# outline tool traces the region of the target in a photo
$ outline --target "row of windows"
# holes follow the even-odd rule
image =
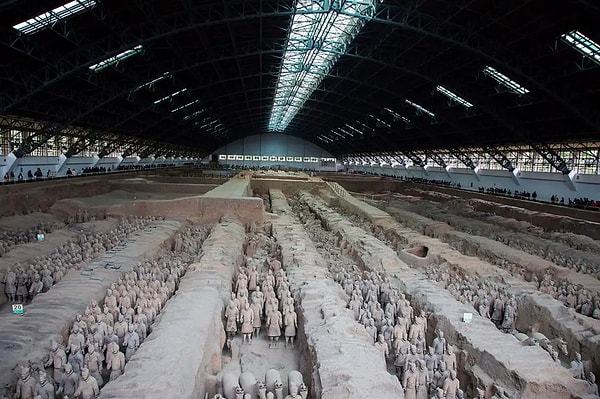
[[[287,156],[271,156],[261,155],[263,156],[256,155],[220,154],[218,158],[220,162],[221,161],[247,161],[290,162],[318,163],[321,162],[335,162],[336,158],[305,157]]]

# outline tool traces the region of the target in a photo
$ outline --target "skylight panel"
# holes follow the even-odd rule
[[[341,139],[345,139],[346,137],[334,129],[335,130],[331,130],[331,133],[340,138]]]
[[[130,49],[124,51],[114,56],[112,56],[96,64],[92,65],[88,68],[94,72],[98,72],[106,68],[117,64],[122,61],[135,55],[143,52],[144,49],[142,45],[138,45]]]
[[[203,109],[196,111],[191,114],[187,115],[182,119],[187,120],[188,120],[196,117],[208,111],[208,108],[203,108]]]
[[[171,111],[173,113],[174,113],[186,108],[199,102],[199,100],[195,100],[186,104],[176,108]]]
[[[371,131],[375,130],[373,128],[360,121],[357,120],[356,122],[360,125],[367,130]]]
[[[512,92],[516,94],[523,95],[529,93],[529,90],[522,86],[505,75],[499,72],[491,66],[486,66],[483,71],[483,73],[491,77],[499,83],[507,88]]]
[[[351,130],[352,130],[357,133],[362,135],[364,133],[362,132],[351,125],[347,124],[343,125],[346,127],[347,127]]]
[[[340,2],[339,8],[333,10],[332,3],[328,0],[297,0],[289,31],[277,84],[272,111],[268,126],[268,130],[280,132],[284,131],[333,66],[365,24],[367,19],[373,16],[377,0],[347,1]]]
[[[170,100],[176,96],[183,93],[187,91],[187,88],[184,88],[169,95],[154,101],[154,104],[159,104],[165,101]]]
[[[318,139],[326,143],[331,143],[334,141],[330,139],[325,137],[322,135],[319,136],[317,136],[317,140]]]
[[[133,89],[132,89],[131,93],[136,92],[144,88],[153,86],[154,85],[160,81],[161,81],[171,76],[171,72],[165,72],[160,76]]]
[[[600,64],[600,45],[577,30],[570,31],[572,32],[561,35],[561,39],[586,57],[599,64]]]
[[[410,105],[414,107],[419,112],[424,113],[431,117],[431,118],[435,118],[435,114],[418,104],[411,101],[407,99],[405,99],[405,102]]]
[[[394,119],[394,121],[402,121],[406,123],[406,124],[410,124],[411,122],[409,119],[390,109],[386,107],[385,109],[384,107],[384,111],[390,114]]]
[[[379,127],[380,126],[384,126],[390,128],[391,126],[391,125],[377,117],[371,114],[369,114],[369,118],[370,117],[375,120]]]
[[[67,3],[52,10],[41,14],[27,20],[12,27],[24,35],[30,35],[53,25],[59,21],[92,8],[98,3],[94,0],[76,0]]]
[[[473,104],[472,104],[466,100],[447,89],[442,86],[438,85],[436,88],[437,91],[441,93],[447,97],[452,101],[464,106],[464,107],[469,108],[473,107]]]
[[[338,127],[338,129],[337,130],[341,132],[343,134],[347,136],[354,137],[354,135],[346,130],[345,131],[342,127]]]

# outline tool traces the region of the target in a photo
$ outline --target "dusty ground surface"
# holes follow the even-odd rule
[[[416,298],[416,302],[434,312],[436,324],[462,345],[476,381],[490,384],[497,380],[519,392],[515,397],[555,398],[580,397],[581,383],[568,378],[565,369],[550,364],[547,355],[538,347],[522,347],[509,335],[501,333],[487,321],[478,317],[468,326],[458,320],[470,306],[457,301],[443,288],[420,272],[421,268],[442,260],[467,275],[475,275],[505,284],[515,292],[529,293],[520,305],[523,316],[536,315],[543,319],[546,330],[572,335],[568,345],[587,351],[583,358],[599,357],[595,346],[586,346],[581,342],[598,342],[599,331],[550,297],[531,290],[530,283],[509,269],[514,265],[542,273],[550,267],[575,282],[595,288],[599,283],[589,274],[581,274],[578,262],[568,268],[572,259],[583,259],[594,264],[600,254],[600,243],[584,234],[589,228],[577,230],[580,234],[559,232],[549,228],[539,214],[506,207],[497,215],[489,203],[444,198],[436,203],[429,203],[417,197],[404,197],[385,202],[372,202],[377,208],[368,209],[363,201],[347,207],[353,213],[368,214],[387,234],[394,230],[394,241],[382,236],[380,241],[367,223],[356,224],[354,219],[326,208],[318,208],[328,228],[351,241],[361,261],[377,270],[389,270],[396,285]],[[209,263],[213,262],[234,266],[236,261],[227,250],[241,241],[240,231],[212,240],[213,256],[199,260],[198,274],[187,282],[187,288],[175,296],[149,344],[158,345],[139,352],[128,366],[127,373],[132,376],[102,393],[103,397],[180,397],[185,399],[201,397],[214,376],[229,370],[250,371],[260,380],[268,368],[279,369],[284,380],[290,370],[300,369],[310,382],[312,398],[388,397],[401,398],[403,394],[398,382],[393,380],[365,335],[364,329],[350,316],[338,284],[334,282],[325,267],[326,263],[315,247],[320,242],[313,242],[282,201],[273,206],[278,215],[271,215],[276,236],[282,246],[283,263],[297,295],[296,305],[301,326],[296,349],[269,348],[264,332],[249,345],[240,345],[236,337],[233,344],[240,347],[239,360],[232,359],[229,351],[221,352],[224,340],[221,310],[229,291],[229,272]],[[91,297],[104,295],[107,284],[117,278],[110,271],[97,270],[95,280],[74,270],[56,287],[31,302],[23,318],[13,317],[8,306],[0,306],[0,376],[13,376],[9,367],[20,355],[38,358],[45,355],[50,338],[63,334],[68,321],[85,308]],[[97,210],[99,219],[104,208],[146,200],[171,200],[189,196],[183,192],[152,191],[147,187],[139,191],[115,190],[109,193],[90,197],[75,197],[57,201],[50,212],[0,218],[0,229],[11,230],[53,221],[64,222],[64,216],[80,208]],[[52,253],[57,246],[83,232],[107,232],[118,224],[117,218],[66,226],[47,234],[45,241],[19,245],[0,258],[0,277],[7,266]],[[134,262],[145,253],[171,237],[177,228],[172,226],[153,238],[137,236],[141,248],[130,246],[121,254],[110,254],[110,262],[123,255],[124,263]],[[302,173],[271,172],[254,176],[267,185],[287,179],[292,186],[310,185],[319,180]],[[401,250],[427,246],[429,254],[423,257],[401,254]],[[346,194],[336,189],[331,193],[320,193],[330,203],[339,202]],[[125,179],[123,185],[153,185],[149,179]],[[382,210],[389,210],[411,222],[400,225]],[[164,388],[148,394],[148,381]],[[562,255],[565,266],[560,265],[556,254]],[[168,364],[168,373],[159,366]],[[178,190],[185,190],[183,179]]]

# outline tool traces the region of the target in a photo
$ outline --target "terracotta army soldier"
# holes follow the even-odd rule
[[[598,386],[597,386],[596,382],[596,378],[594,373],[590,371],[586,380],[586,381],[588,385],[588,393],[591,395],[599,396]]]
[[[42,399],[54,399],[55,395],[55,388],[53,384],[49,381],[46,373],[44,370],[40,370],[38,373],[39,382],[35,386],[35,397]]]
[[[253,317],[253,328],[254,334],[257,338],[260,332],[262,315],[262,308],[259,303],[255,302],[253,302],[250,306],[254,314]]]
[[[119,314],[118,319],[118,321],[114,323],[114,325],[113,329],[115,334],[119,339],[119,345],[123,345],[125,337],[125,336],[128,330],[128,326],[122,314]]]
[[[85,367],[89,370],[90,374],[95,378],[99,386],[103,385],[102,371],[103,369],[103,362],[102,355],[96,349],[94,345],[88,345],[88,351],[85,355],[84,362]]]
[[[294,346],[294,339],[296,334],[297,324],[297,316],[296,312],[292,309],[286,313],[284,319],[285,331],[284,335],[285,335],[286,342],[285,346],[288,347],[288,343],[291,348],[295,347]]]
[[[574,360],[570,363],[570,370],[574,378],[579,379],[585,379],[585,372],[583,362],[582,362],[580,353],[576,353],[575,356]]]
[[[459,390],[460,384],[459,380],[456,377],[456,370],[451,370],[448,378],[444,382],[443,387],[443,391],[446,399],[456,399],[458,390]]]
[[[514,330],[514,323],[516,316],[516,303],[514,299],[511,299],[506,302],[504,309],[503,318],[502,322],[501,327],[504,332],[509,333]]]
[[[380,351],[383,356],[384,363],[385,362],[387,362],[387,358],[389,357],[389,348],[387,344],[383,335],[384,334],[379,334],[378,336],[378,340],[375,344],[376,348]]]
[[[443,360],[446,366],[447,371],[448,370],[457,370],[457,365],[456,354],[454,353],[452,345],[448,343],[447,343],[445,352],[443,356]]]
[[[126,348],[125,358],[128,362],[137,350],[140,344],[139,336],[135,330],[133,324],[130,324],[128,328],[128,333],[126,337],[123,344]]]
[[[225,328],[228,338],[232,338],[237,332],[237,323],[239,315],[238,309],[234,301],[232,300],[227,307],[225,312],[226,324]],[[232,293],[232,298],[236,295]]]
[[[64,366],[64,377],[61,382],[56,392],[57,394],[71,398],[74,394],[76,390],[79,379],[78,375],[74,373],[70,363],[66,363]]]
[[[377,336],[377,328],[374,324],[374,320],[371,318],[369,318],[367,323],[365,326],[365,328],[367,332],[371,338],[373,343],[376,342]]]
[[[68,358],[68,362],[71,366],[74,373],[80,375],[81,370],[83,367],[84,357],[80,347],[76,344],[72,344],[70,352]]]
[[[107,370],[111,370],[109,381],[113,381],[123,373],[125,365],[125,357],[123,353],[119,351],[119,347],[113,343],[112,348],[112,353],[110,357],[110,362],[107,355]]]
[[[98,384],[96,380],[92,375],[91,377],[88,369],[84,368],[82,371],[78,386],[73,396],[83,399],[92,399],[96,398],[99,394],[99,388]]]
[[[13,272],[11,268],[8,268],[4,277],[5,290],[5,294],[7,301],[13,303],[16,298],[17,282],[17,278],[15,273]]]
[[[418,389],[419,377],[418,373],[416,369],[415,363],[410,362],[406,371],[404,375],[402,385],[404,389],[404,399],[415,399],[417,398],[416,394]]]
[[[444,362],[440,362],[438,366],[438,368],[434,373],[433,383],[439,388],[443,388],[445,381],[449,376],[449,372],[446,370]]]
[[[438,360],[441,360],[443,356],[445,348],[446,348],[446,338],[445,340],[443,331],[439,330],[438,331],[437,336],[433,341],[433,346],[435,355],[438,356]]]
[[[281,334],[282,320],[282,316],[280,311],[276,308],[268,315],[267,322],[267,334],[270,340],[270,344],[269,347],[272,348],[277,345],[278,340]]]
[[[394,365],[396,370],[396,374],[399,378],[404,374],[405,361],[410,349],[410,343],[406,340],[397,340],[394,342],[395,348],[395,358]]]
[[[254,311],[250,307],[249,302],[245,302],[245,308],[240,312],[241,331],[243,335],[243,342],[251,343],[252,338],[252,334],[254,330],[253,324],[254,320]]]
[[[79,324],[74,324],[71,330],[71,333],[68,338],[67,345],[69,346],[67,346],[70,351],[73,346],[79,347],[81,349],[83,349],[85,345],[85,338],[78,325]]]
[[[430,378],[429,373],[427,369],[425,361],[421,358],[417,363],[417,369],[419,376],[418,380],[417,395],[417,399],[428,399],[428,390],[430,383]]]
[[[445,399],[444,392],[442,388],[437,388],[435,392],[434,396],[431,397],[431,399]]]
[[[44,286],[40,278],[39,274],[35,273],[33,277],[33,280],[29,289],[29,296],[30,300],[31,300],[40,293],[41,293],[44,287]]]
[[[433,380],[434,373],[438,368],[438,363],[439,365],[438,359],[433,350],[432,346],[428,347],[428,351],[424,356],[424,358],[426,366],[429,376],[429,381],[432,382]]]
[[[31,376],[29,367],[21,366],[20,369],[20,377],[17,383],[16,391],[14,397],[16,399],[34,399],[36,382]]]
[[[48,361],[43,365],[46,367],[53,366],[54,370],[53,373],[53,377],[54,383],[58,386],[62,381],[64,377],[63,368],[66,363],[67,365],[67,358],[66,354],[64,350],[56,341],[52,341],[51,345],[51,349]]]

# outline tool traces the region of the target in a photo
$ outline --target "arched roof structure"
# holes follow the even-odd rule
[[[588,0],[549,1],[382,0],[180,0],[90,0],[21,2],[13,0],[0,4],[0,128],[29,122],[36,133],[18,147],[22,156],[54,135],[68,130],[79,138],[69,151],[74,154],[100,139],[127,145],[130,152],[206,155],[228,143],[247,136],[269,132],[269,124],[284,68],[287,51],[291,49],[295,18],[352,18],[358,27],[334,55],[312,91],[282,132],[316,143],[334,155],[413,153],[417,151],[452,151],[460,156],[462,148],[479,147],[493,154],[499,146],[528,144],[560,171],[561,160],[551,144],[569,141],[588,141],[600,139],[600,23],[600,5]],[[327,35],[301,41],[306,54],[326,48]],[[307,54],[296,66],[299,72],[316,73]],[[304,87],[298,79],[293,90]]]

